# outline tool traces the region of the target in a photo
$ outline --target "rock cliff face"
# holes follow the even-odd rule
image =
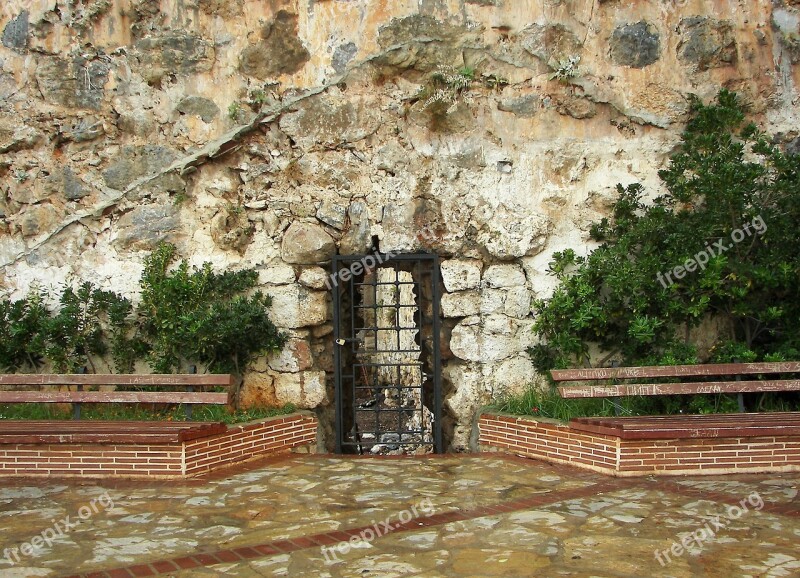
[[[246,376],[245,391],[249,402],[291,402],[332,415],[330,299],[323,268],[332,253],[362,254],[377,241],[382,252],[434,251],[443,257],[446,409],[451,419],[450,447],[465,447],[474,411],[495,396],[520,389],[537,379],[524,351],[532,342],[530,301],[552,290],[545,268],[552,252],[569,246],[587,251],[589,223],[606,214],[616,184],[640,181],[657,194],[657,172],[677,142],[690,93],[709,100],[722,86],[741,92],[762,126],[797,149],[799,111],[800,5],[796,0],[755,1],[487,0],[4,0],[0,13],[0,287],[16,297],[35,282],[52,283],[76,276],[131,295],[145,254],[161,240],[172,241],[193,264],[258,268],[264,290],[274,297],[274,320],[292,335],[283,354],[258,362]]]

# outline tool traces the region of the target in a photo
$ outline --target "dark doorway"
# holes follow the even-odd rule
[[[388,255],[377,253],[369,255],[335,256],[333,260],[333,282],[336,453],[382,454],[442,452],[442,410],[440,332],[440,311],[441,279],[438,256],[427,254]]]

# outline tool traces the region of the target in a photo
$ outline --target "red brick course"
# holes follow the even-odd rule
[[[0,444],[0,477],[92,477],[137,479],[174,478],[193,476],[267,455],[288,452],[297,447],[316,445],[317,419],[309,413],[301,412],[250,423],[230,426],[226,432],[199,439],[160,445],[129,444]]]
[[[623,476],[744,473],[793,472],[800,471],[800,439],[796,436],[646,440],[625,440],[613,435],[593,434],[572,430],[568,425],[551,420],[486,413],[480,416],[478,423],[480,447],[482,451],[500,451],[553,463],[568,464],[585,469],[616,476]]]

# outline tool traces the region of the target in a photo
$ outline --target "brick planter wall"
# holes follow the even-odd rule
[[[316,444],[317,420],[313,415],[295,414],[254,423],[231,426],[226,433],[205,438],[184,442],[186,475],[196,475],[217,468],[268,454],[284,452],[296,447]]]
[[[114,477],[130,479],[179,478],[206,473],[219,468],[270,455],[290,451],[294,448],[316,445],[317,418],[305,411],[294,414],[265,419],[250,423],[230,426],[226,432],[199,439],[168,444],[0,444],[0,477]]]
[[[573,430],[566,424],[552,420],[487,413],[480,416],[478,422],[480,451],[500,451],[553,463],[568,464],[581,468],[616,476],[623,476],[744,473],[789,472],[800,471],[800,436],[650,440],[624,440],[612,435],[592,434]]]

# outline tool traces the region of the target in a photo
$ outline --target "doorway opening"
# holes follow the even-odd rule
[[[333,286],[336,452],[366,454],[417,454],[442,452],[442,394],[440,338],[441,323],[440,316],[441,279],[438,256],[429,254],[388,255],[377,253],[369,255],[335,256],[333,260]]]

